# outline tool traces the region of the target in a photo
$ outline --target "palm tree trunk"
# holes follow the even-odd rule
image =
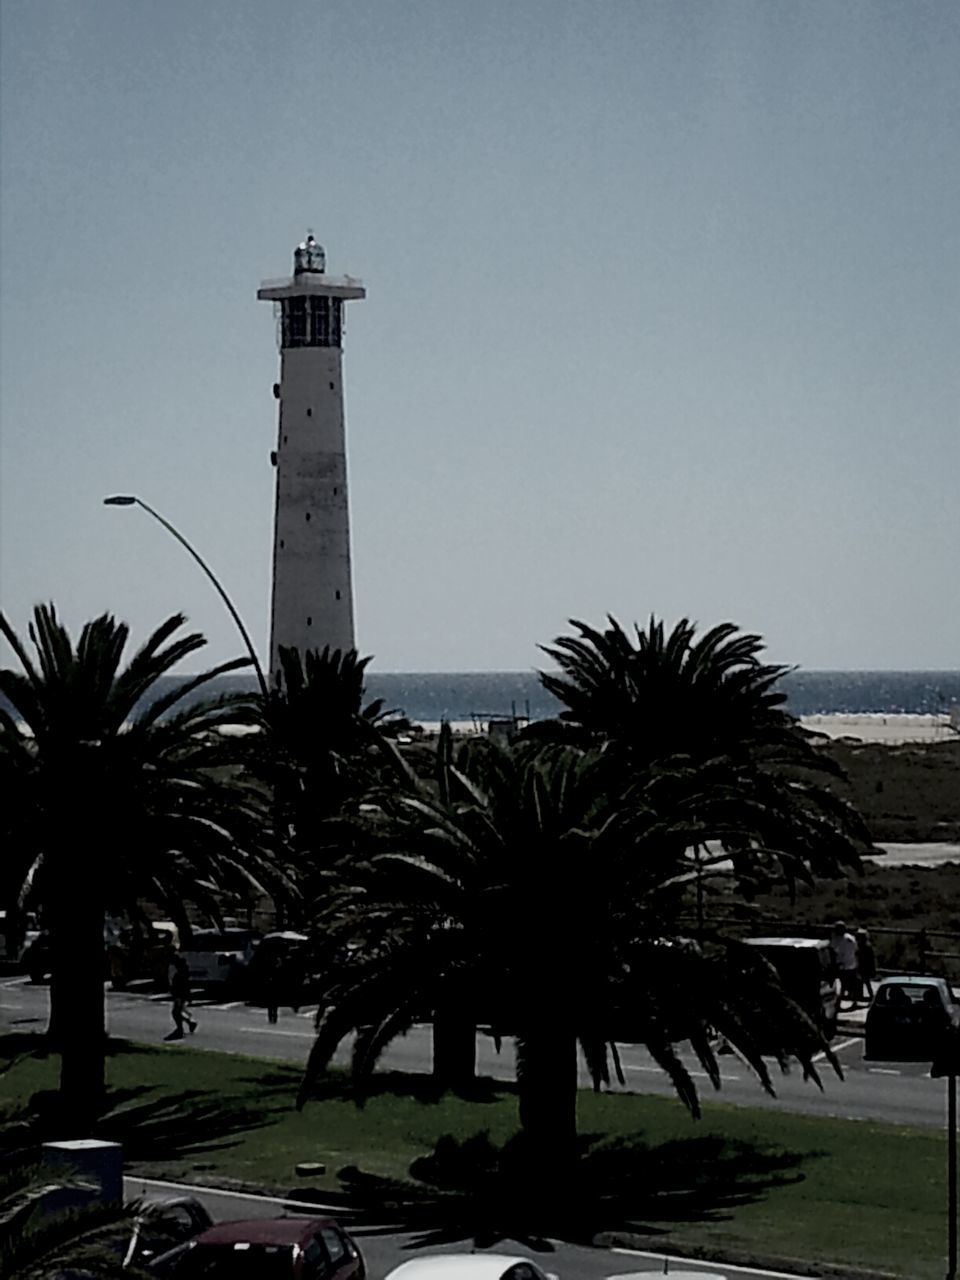
[[[469,1091],[476,1083],[476,1025],[471,1014],[465,1014],[455,1007],[448,1006],[436,1009],[433,1021],[433,1077],[436,1084],[442,1088],[458,1092]]]
[[[60,1098],[64,1121],[73,1136],[89,1136],[89,1128],[101,1108],[105,1089],[105,1060],[106,1038],[104,999],[104,910],[91,867],[86,865],[62,876],[51,915],[52,975],[50,1021],[61,1057]]]
[[[558,1207],[573,1196],[577,1154],[577,1109],[578,1079],[577,1038],[562,1010],[538,1010],[527,1022],[517,1046],[517,1080],[519,1099],[519,1119],[525,1142],[531,1190],[542,1197],[544,1206]]]

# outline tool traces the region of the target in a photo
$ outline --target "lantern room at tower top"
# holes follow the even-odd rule
[[[263,281],[257,293],[258,300],[282,301],[289,298],[300,296],[324,295],[345,300],[362,299],[367,294],[361,281],[348,275],[334,276],[326,274],[324,249],[310,236],[294,251],[294,274],[288,277]]]

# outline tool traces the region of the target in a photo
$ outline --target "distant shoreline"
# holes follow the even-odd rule
[[[944,742],[960,738],[956,728],[957,718],[955,714],[922,714],[906,713],[902,714],[868,713],[854,714],[834,713],[800,716],[800,722],[804,728],[832,739],[847,738],[863,742],[894,745]]]

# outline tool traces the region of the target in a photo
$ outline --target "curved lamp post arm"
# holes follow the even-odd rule
[[[185,537],[178,531],[176,527],[151,506],[138,497],[131,495],[115,495],[104,499],[104,505],[121,506],[139,506],[163,526],[184,548],[198,564],[213,585],[225,605],[241,636],[255,669],[261,693],[265,700],[268,696],[268,686],[262,666],[250,636],[235,606],[224,588],[209,566]]]

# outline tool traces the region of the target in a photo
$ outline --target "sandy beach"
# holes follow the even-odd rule
[[[825,714],[800,717],[802,725],[811,731],[834,739],[843,738],[855,739],[865,743],[885,743],[891,745],[900,745],[908,743],[931,743],[942,742],[957,738],[958,718],[955,710],[949,714]]]

